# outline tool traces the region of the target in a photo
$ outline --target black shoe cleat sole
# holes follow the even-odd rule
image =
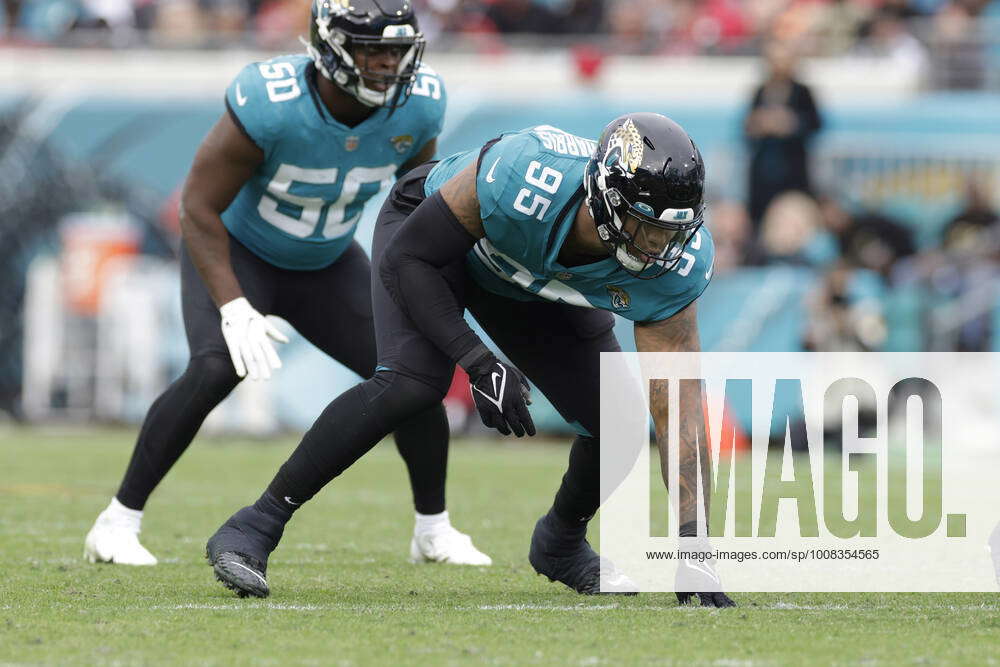
[[[247,562],[247,558],[234,552],[224,552],[213,561],[210,556],[205,554],[213,568],[216,579],[228,589],[233,591],[241,598],[249,597],[266,598],[270,593],[268,584],[263,574]]]

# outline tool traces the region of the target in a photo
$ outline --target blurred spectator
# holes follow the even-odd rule
[[[811,89],[796,79],[797,58],[791,46],[785,43],[775,41],[768,44],[765,54],[768,70],[766,80],[756,89],[744,126],[750,154],[748,200],[750,217],[755,226],[759,226],[765,210],[774,197],[787,190],[811,191],[808,150],[809,140],[821,128],[821,120]]]
[[[870,351],[879,349],[886,341],[888,332],[880,301],[880,286],[868,276],[841,262],[836,264],[822,277],[819,286],[808,296],[807,303],[809,314],[802,348],[811,351]]]
[[[663,3],[671,7],[667,14],[670,27],[661,47],[656,50],[667,53],[729,53],[735,51],[746,42],[752,31],[743,9],[743,3],[735,0],[675,0],[671,3]]]
[[[751,251],[751,228],[746,209],[739,203],[732,201],[723,201],[707,208],[707,224],[712,233],[715,248],[714,271],[715,275],[723,275],[749,262]]]
[[[662,51],[671,51],[675,45],[663,38],[672,22],[672,6],[650,0],[619,0],[609,6],[608,24],[613,50],[619,54],[636,54]]]
[[[564,3],[564,8],[560,15],[560,19],[566,32],[574,34],[586,34],[602,32],[605,10],[604,0],[570,0]]]
[[[927,50],[911,32],[900,11],[889,8],[885,8],[877,12],[867,31],[867,38],[858,46],[860,54],[885,60],[902,75],[921,82],[926,78],[929,61]]]
[[[819,5],[819,13],[816,23],[816,35],[820,53],[829,56],[834,56],[846,54],[854,47],[861,29],[868,19],[870,11],[869,6],[847,0],[834,0],[828,4]]]
[[[971,177],[968,182],[965,208],[947,223],[943,232],[941,252],[927,252],[923,264],[930,299],[927,344],[931,350],[986,351],[993,349],[994,317],[998,294],[997,287],[1000,276],[1000,218],[989,199],[989,192],[983,183]]]
[[[81,4],[84,14],[93,24],[114,29],[133,28],[135,17],[133,0],[82,0]]]
[[[869,270],[891,282],[899,260],[916,255],[916,245],[910,228],[882,213],[866,211],[854,216],[850,215],[839,202],[832,198],[824,198],[821,204],[824,226],[839,242],[841,257],[852,266]]]
[[[229,39],[244,32],[249,12],[249,8],[245,0],[199,0],[199,6],[203,16],[203,20],[208,30],[211,35]],[[303,22],[299,26],[307,24]]]
[[[966,186],[966,204],[962,211],[949,221],[944,228],[942,244],[945,251],[958,256],[972,258],[992,257],[997,254],[1000,241],[1000,215],[994,208],[990,199],[990,193],[984,182],[971,177]]]
[[[200,8],[195,0],[173,0],[166,3],[158,3],[153,21],[154,33],[157,41],[169,44],[196,44],[202,40],[203,17]]]
[[[780,262],[815,266],[824,264],[836,257],[833,246],[823,230],[821,210],[815,200],[807,194],[796,191],[788,191],[774,198],[764,214],[759,234],[757,251],[761,259],[767,262]]]
[[[311,9],[311,3],[299,0],[267,0],[262,3],[256,16],[255,26],[258,43],[267,48],[278,48],[300,35],[308,35],[308,31]]]
[[[487,6],[486,15],[496,27],[498,31],[505,33],[537,33],[542,34],[558,32],[558,27],[553,14],[545,5],[535,3],[531,0],[506,0],[502,2],[495,2]]]
[[[985,86],[987,65],[985,44],[979,33],[979,29],[968,2],[948,2],[935,17],[932,39],[934,51],[934,83],[936,87],[948,89],[978,89]]]

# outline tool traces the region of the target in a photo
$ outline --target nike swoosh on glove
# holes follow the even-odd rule
[[[506,436],[512,432],[519,438],[526,433],[531,436],[535,435],[536,430],[527,407],[530,403],[530,388],[524,375],[512,365],[499,360],[490,353],[468,367],[472,395],[484,425],[496,429]]]
[[[242,378],[249,374],[252,380],[271,378],[271,369],[278,369],[282,365],[271,340],[287,344],[288,338],[260,313],[254,309],[244,296],[226,303],[220,307],[222,332],[230,354],[237,375]]]
[[[702,607],[735,607],[736,603],[723,592],[721,580],[715,570],[712,546],[707,539],[681,536],[678,546],[679,557],[675,581],[675,589],[678,601],[682,605],[692,602],[696,594]]]

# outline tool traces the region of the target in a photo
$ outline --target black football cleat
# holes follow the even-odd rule
[[[222,583],[225,587],[235,592],[239,597],[244,598],[249,596],[263,598],[268,597],[270,592],[266,577],[266,565],[257,560],[232,551],[223,552],[213,557],[210,546],[207,551],[207,555],[213,567],[216,579]]]
[[[537,573],[545,576],[551,581],[557,581],[583,595],[612,594],[636,595],[639,588],[611,563],[596,553],[585,538],[585,526],[572,526],[553,516],[550,512],[537,521],[532,537],[529,552],[529,561]],[[602,589],[602,569],[604,573],[604,589]]]
[[[267,562],[270,554],[276,547],[283,531],[283,521],[248,506],[241,509],[223,524],[209,540],[206,546],[206,556],[213,568],[216,578],[227,588],[236,592],[239,597],[267,597],[270,592],[266,577]]]

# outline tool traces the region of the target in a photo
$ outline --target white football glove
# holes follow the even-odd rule
[[[271,369],[278,369],[282,365],[270,339],[286,344],[289,339],[261,314],[253,308],[246,298],[241,297],[228,302],[220,307],[222,333],[229,350],[236,373],[241,378],[248,374],[252,380],[271,378]]]

